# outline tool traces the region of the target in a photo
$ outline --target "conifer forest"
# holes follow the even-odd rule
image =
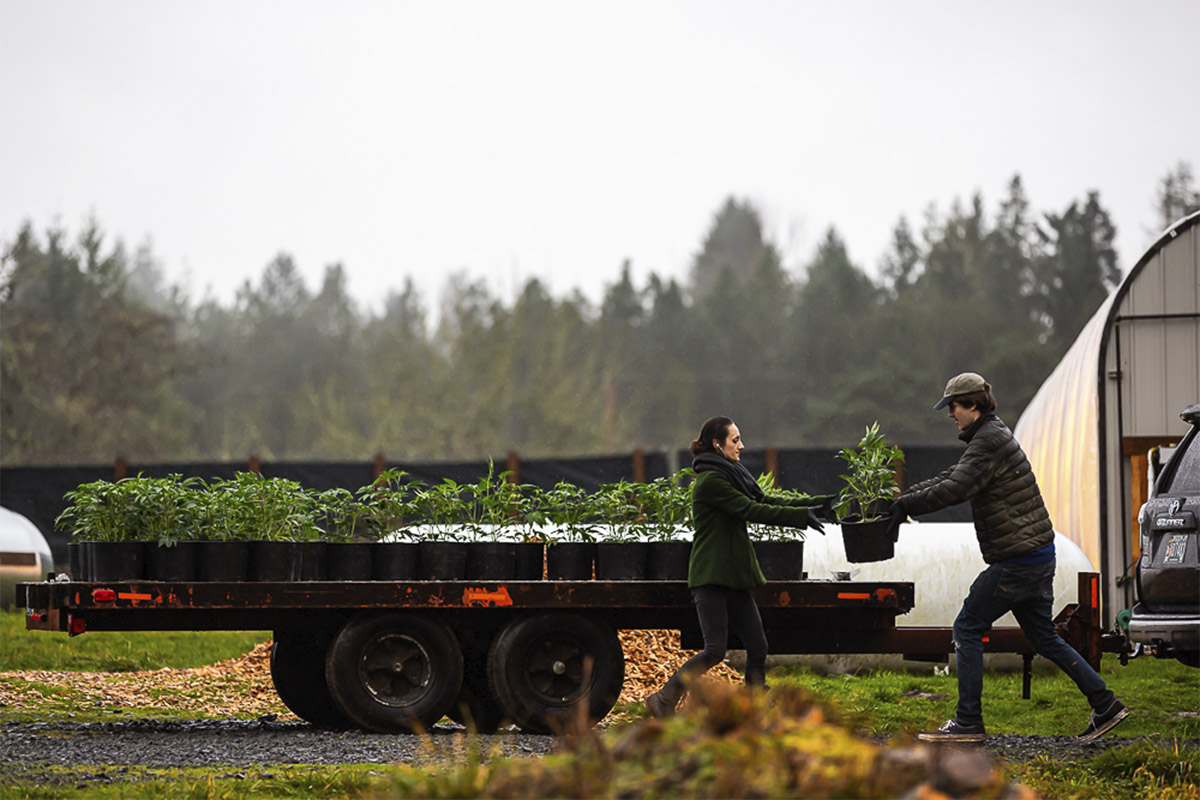
[[[968,369],[984,374],[996,389],[1000,415],[1011,425],[1092,314],[1133,264],[1119,264],[1113,244],[1116,231],[1099,193],[1086,191],[1063,208],[1037,209],[1015,175],[1001,198],[954,199],[941,211],[932,201],[923,220],[898,219],[888,251],[870,268],[852,262],[837,228],[829,228],[804,263],[785,264],[753,203],[732,197],[720,204],[684,278],[633,280],[631,264],[617,264],[598,303],[577,293],[554,297],[534,278],[511,298],[499,298],[464,272],[446,279],[438,298],[423,297],[408,277],[373,311],[363,311],[347,293],[347,267],[329,264],[319,286],[307,285],[292,257],[281,251],[226,304],[168,285],[151,244],[130,248],[97,218],[77,230],[20,223],[0,233],[0,450],[4,466],[111,462],[116,456],[145,461],[240,460],[252,452],[269,459],[365,460],[378,451],[392,459],[467,460],[517,451],[528,457],[593,455],[686,447],[705,417],[722,412],[737,420],[750,447],[837,446],[854,442],[874,420],[898,444],[946,444],[953,438],[942,415],[929,410],[949,376]],[[1162,228],[1200,205],[1189,165],[1182,163],[1162,180],[1154,205]]]

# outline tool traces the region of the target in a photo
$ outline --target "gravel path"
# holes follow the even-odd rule
[[[281,721],[268,716],[257,720],[132,720],[98,723],[9,723],[0,725],[0,771],[18,764],[105,765],[168,767],[225,765],[238,766],[287,764],[392,763],[422,764],[462,758],[470,740],[461,726],[436,725],[429,737],[377,734],[358,731],[334,732],[319,730],[304,722]],[[1138,740],[1107,737],[1085,745],[1070,737],[999,735],[990,737],[983,748],[989,755],[1007,761],[1025,761],[1042,754],[1061,760],[1088,758],[1113,747],[1130,744]],[[520,733],[515,730],[477,738],[477,745],[484,752],[498,751],[507,756],[529,756],[545,754],[555,747],[556,737]],[[1200,747],[1200,740],[1189,740],[1183,746]]]
[[[164,767],[209,766],[216,764],[241,765],[370,763],[422,764],[461,757],[470,740],[461,726],[435,725],[428,737],[377,734],[358,731],[334,732],[317,729],[304,722],[279,721],[267,717],[256,720],[137,720],[97,723],[7,723],[0,726],[0,770],[13,764],[112,765]],[[478,737],[477,743],[483,752],[498,750],[506,756],[542,755],[554,747],[555,737],[512,732]]]

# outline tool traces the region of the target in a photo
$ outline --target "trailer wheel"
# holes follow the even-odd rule
[[[378,732],[419,732],[428,729],[446,713],[459,692],[463,678],[463,658],[457,639],[449,627],[439,620],[411,614],[361,614],[348,621],[335,637],[327,655],[326,677],[330,693],[351,719],[363,727]]]
[[[578,723],[582,717],[590,724],[602,719],[612,708],[619,696],[624,678],[624,654],[615,630],[607,624],[585,615],[548,613],[518,619],[509,623],[495,638],[488,659],[488,674],[492,692],[508,714],[524,730],[531,733],[558,733]]]
[[[458,696],[447,713],[449,718],[467,727],[477,733],[494,733],[508,716],[503,707],[495,697],[488,681],[487,668],[488,655],[486,642],[482,648],[463,643],[464,669],[463,684]]]
[[[329,693],[325,677],[326,657],[331,637],[288,631],[276,631],[270,654],[270,671],[275,688],[285,706],[302,719],[320,728],[343,730],[354,727],[354,723],[345,713]]]

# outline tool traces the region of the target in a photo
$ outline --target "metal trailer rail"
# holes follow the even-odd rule
[[[51,580],[18,585],[18,598],[26,607],[26,629],[64,632],[158,630],[273,630],[272,679],[287,707],[316,725],[389,731],[427,728],[444,714],[484,729],[510,719],[529,731],[552,732],[578,717],[582,708],[591,719],[601,719],[614,705],[624,678],[624,656],[615,631],[625,629],[679,629],[684,649],[701,647],[700,633],[686,583],[670,581],[492,582],[468,581],[388,582],[80,582]],[[773,654],[891,653],[917,660],[946,661],[953,648],[951,628],[897,628],[896,618],[914,608],[914,585],[910,582],[799,581],[770,583],[755,592]],[[1096,668],[1104,642],[1100,629],[1098,574],[1079,573],[1079,602],[1066,607],[1055,620],[1061,634]],[[1029,698],[1033,653],[1019,628],[994,628],[985,639],[985,652],[1020,653],[1024,658],[1023,696]]]

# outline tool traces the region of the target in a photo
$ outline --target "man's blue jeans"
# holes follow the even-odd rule
[[[1051,660],[1073,679],[1093,709],[1103,709],[1114,699],[1114,695],[1087,662],[1056,633],[1052,620],[1053,584],[1055,561],[1037,565],[1019,565],[1002,562],[991,566],[979,575],[972,585],[953,627],[957,661],[958,699],[956,719],[962,725],[982,724],[983,640],[995,620],[1012,610],[1034,652]]]

